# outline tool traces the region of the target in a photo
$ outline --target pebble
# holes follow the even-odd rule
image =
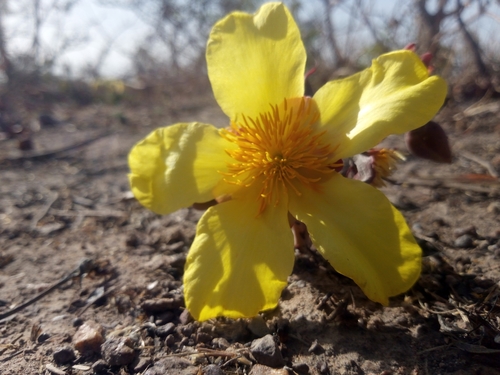
[[[472,236],[468,234],[464,234],[455,239],[454,244],[455,247],[460,248],[471,248],[473,245],[473,240]]]
[[[137,354],[133,346],[133,342],[129,338],[125,337],[109,337],[104,343],[101,348],[102,352],[102,356],[105,361],[111,366],[122,366],[127,365],[133,362]]]
[[[195,323],[189,323],[185,325],[180,327],[179,330],[180,333],[185,336],[188,337],[192,334],[193,334],[196,328],[194,324]]]
[[[82,325],[84,323],[83,319],[79,318],[75,318],[72,323],[73,325],[73,327],[78,327]]]
[[[194,321],[194,320],[187,309],[183,310],[179,317],[179,323],[183,325]]]
[[[106,374],[108,369],[108,365],[103,359],[97,361],[92,365],[92,369],[95,374]]]
[[[174,332],[176,326],[175,325],[175,324],[170,322],[162,326],[156,328],[155,330],[155,334],[160,337],[166,337],[172,333]]]
[[[277,344],[271,334],[269,334],[261,338],[254,340],[251,345],[250,350],[253,356],[259,364],[271,367],[280,367],[284,365],[284,360]]]
[[[39,343],[42,343],[46,341],[51,337],[50,334],[43,332],[45,333],[41,333],[37,338],[37,342]]]
[[[157,299],[147,300],[142,303],[141,307],[145,312],[149,314],[160,313],[164,312],[167,310],[177,309],[183,305],[182,299],[168,298],[159,298]]]
[[[102,326],[94,322],[89,321],[81,325],[73,337],[73,343],[76,349],[81,353],[95,352],[99,352],[101,345],[104,341],[103,334],[104,330],[103,330]]]
[[[198,332],[196,335],[196,343],[207,343],[213,340],[213,336],[205,332]]]
[[[69,363],[75,360],[76,356],[71,346],[65,346],[63,347],[56,348],[53,354],[53,358],[56,363],[60,365],[64,365]]]
[[[249,320],[248,327],[248,328],[254,335],[258,337],[262,337],[266,335],[271,333],[271,332],[262,316],[259,315]]]
[[[218,366],[213,364],[210,364],[203,369],[203,374],[206,375],[224,375],[224,371]]]

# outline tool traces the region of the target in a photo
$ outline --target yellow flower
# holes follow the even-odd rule
[[[293,239],[288,220],[288,213],[306,224],[315,246],[337,271],[353,279],[370,299],[387,305],[388,298],[408,290],[418,278],[421,265],[421,252],[402,216],[378,190],[364,183],[346,178],[338,173],[340,160],[371,148],[389,134],[400,134],[423,125],[432,118],[444,102],[447,84],[439,77],[429,77],[426,67],[412,51],[398,51],[384,55],[374,60],[370,68],[345,79],[329,82],[311,98],[304,97],[304,76],[306,55],[297,25],[286,7],[280,3],[268,3],[254,15],[238,12],[230,14],[215,25],[210,35],[206,52],[209,76],[216,100],[230,119],[230,127],[222,130],[204,123],[181,123],[156,130],[135,146],[129,156],[131,188],[136,197],[143,205],[160,214],[166,214],[198,202],[206,202],[216,199],[221,203],[209,208],[199,221],[196,236],[188,255],[184,275],[184,288],[186,307],[196,320],[205,320],[219,315],[234,318],[255,316],[259,311],[275,308],[294,263]]]

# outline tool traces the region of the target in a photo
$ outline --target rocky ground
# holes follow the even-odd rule
[[[155,127],[177,121],[202,121],[225,125],[224,117],[212,105],[161,117],[155,109],[90,106],[76,111],[60,107],[57,116],[64,121],[46,125],[33,135],[35,152],[20,152],[15,139],[0,140],[0,374],[208,374],[381,374],[500,374],[500,179],[500,102],[488,101],[445,108],[437,119],[449,135],[454,155],[452,164],[436,164],[409,156],[383,190],[404,214],[425,252],[424,270],[418,283],[406,294],[392,299],[388,308],[369,301],[351,281],[338,274],[312,250],[296,252],[296,265],[277,309],[250,320],[218,319],[202,323],[194,322],[184,310],[181,278],[186,254],[193,239],[201,212],[187,208],[162,218],[141,207],[129,193],[126,158],[131,146]],[[405,152],[402,137],[392,137],[384,142]],[[49,292],[12,315],[10,311],[45,291]]]

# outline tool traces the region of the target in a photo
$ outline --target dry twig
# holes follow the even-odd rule
[[[0,322],[1,322],[8,317],[22,310],[27,307],[36,302],[62,285],[68,281],[75,277],[81,277],[85,274],[89,272],[93,265],[93,261],[89,259],[84,259],[77,268],[76,268],[65,277],[47,289],[26,302],[0,315]]]

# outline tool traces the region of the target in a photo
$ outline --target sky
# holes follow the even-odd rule
[[[137,47],[152,30],[133,10],[121,7],[103,5],[107,0],[78,0],[65,17],[48,5],[62,3],[68,0],[40,0],[44,23],[41,28],[41,41],[42,45],[40,59],[49,59],[57,56],[57,72],[78,76],[87,65],[95,65],[99,58],[104,57],[100,72],[104,77],[120,77],[131,68],[131,57]],[[9,4],[11,13],[3,17],[7,36],[8,46],[11,54],[27,51],[32,47],[34,26],[33,17],[27,19],[26,15],[33,16],[35,0],[11,0]],[[482,38],[491,39],[492,35],[498,35],[500,31],[500,15],[499,6],[495,5],[492,14],[476,28]],[[396,12],[400,6],[413,0],[400,1],[394,0],[372,0],[372,14],[385,15]],[[321,13],[321,2],[317,0],[310,0],[304,10],[304,15]],[[340,9],[336,14],[334,21],[341,31],[348,22],[348,15]],[[357,37],[361,40],[365,37],[361,34]],[[499,43],[495,37],[495,43]]]
[[[55,11],[43,12],[47,17],[41,29],[41,36],[44,54],[43,58],[49,58],[63,50],[62,55],[57,56],[58,68],[62,72],[64,65],[70,67],[75,75],[88,64],[94,64],[105,51],[111,46],[102,67],[102,74],[109,76],[116,76],[130,68],[130,62],[127,56],[133,52],[134,46],[140,43],[150,28],[131,10],[124,8],[105,6],[94,0],[81,0],[76,3],[66,17],[61,17],[61,13]],[[32,1],[24,0],[17,2],[11,2],[11,8],[13,15],[5,17],[5,26],[10,54],[15,54],[31,49],[33,36],[33,21],[29,22],[19,16],[19,10],[33,8]],[[44,3],[52,3],[52,1],[40,0]]]

